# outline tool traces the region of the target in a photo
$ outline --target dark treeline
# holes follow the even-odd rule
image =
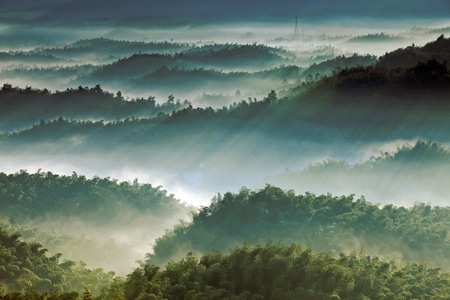
[[[78,76],[82,74],[91,72],[97,68],[92,65],[77,65],[75,66],[56,66],[52,67],[44,66],[36,67],[38,66],[28,67],[24,66],[4,69],[2,70],[1,75],[5,80],[15,78],[21,78],[26,81],[35,82],[40,81],[48,84],[52,80],[59,80],[62,78],[69,78]]]
[[[10,63],[56,63],[67,62],[67,60],[57,57],[48,53],[37,53],[22,51],[11,51],[7,52],[0,52],[0,61],[5,64]]]
[[[183,211],[187,213],[189,209],[160,187],[154,187],[150,184],[141,184],[137,182],[121,182],[107,178],[95,177],[89,180],[84,176],[74,173],[70,176],[59,175],[48,172],[39,172],[32,174],[24,171],[13,174],[0,173],[0,215],[12,218],[21,223],[31,219],[43,219],[49,221],[61,218],[64,219],[77,218],[87,221],[101,224],[130,210],[137,214],[158,216],[158,218],[166,217]]]
[[[276,87],[284,85],[297,83],[301,77],[300,67],[292,67],[298,62],[294,54],[283,50],[262,45],[214,44],[191,48],[183,52],[173,54],[161,53],[143,53],[135,54],[103,66],[99,66],[97,70],[78,77],[74,81],[83,84],[94,82],[117,86],[125,91],[132,92],[147,93],[155,90],[161,93],[180,93],[188,95],[202,91],[225,93],[238,90],[260,95],[259,88],[263,83]]]
[[[154,71],[138,78],[132,80],[131,82],[137,90],[150,88],[155,90],[158,89],[170,91],[175,85],[179,92],[188,92],[196,90],[201,90],[206,87],[208,90],[224,92],[224,91],[243,90],[247,92],[251,89],[265,83],[279,86],[286,85],[290,82],[299,82],[302,71],[300,68],[295,66],[282,66],[272,69],[254,72],[224,72],[213,69],[196,68],[192,69],[178,68],[168,68],[164,66]]]
[[[183,94],[185,98],[194,99],[204,92],[211,94],[228,93],[226,104],[231,103],[229,96],[239,89],[247,95],[263,96],[267,91],[258,91],[261,84],[277,88],[297,84],[301,75],[298,71],[293,73],[292,70],[300,61],[295,53],[278,48],[255,44],[250,45],[232,44],[207,44],[203,45],[160,42],[149,43],[120,41],[99,38],[101,39],[83,40],[70,44],[53,48],[39,48],[28,51],[10,51],[5,59],[16,57],[16,61],[10,60],[0,72],[0,80],[16,85],[25,83],[43,89],[60,90],[70,86],[90,86],[98,84],[110,90],[120,90],[126,94],[140,97],[150,95],[161,97],[171,94]],[[51,64],[42,60],[40,56],[54,59]],[[207,103],[216,107],[221,103],[217,100]],[[202,76],[198,70],[205,70],[206,77]],[[282,73],[274,69],[285,69]],[[171,70],[164,77],[165,70]],[[21,62],[20,57],[25,58]]]
[[[390,97],[387,101],[383,97],[383,89],[378,90],[379,94],[367,94],[367,98],[354,99],[352,95],[324,90],[315,90],[299,96],[286,97],[279,99],[276,92],[272,91],[263,99],[258,101],[254,99],[242,100],[222,109],[202,108],[189,106],[168,113],[160,112],[153,118],[131,118],[115,122],[91,121],[79,121],[62,118],[40,123],[32,128],[3,135],[2,139],[4,143],[19,141],[27,142],[43,140],[54,140],[78,134],[85,136],[82,144],[103,148],[115,143],[135,143],[143,145],[151,141],[167,139],[180,142],[206,134],[212,141],[223,137],[254,133],[288,140],[301,138],[305,141],[362,140],[371,140],[399,138],[411,139],[423,136],[435,140],[446,140],[448,127],[446,88],[441,92],[425,88],[412,95],[407,91],[405,97]],[[178,104],[171,98],[165,108],[188,104]],[[138,104],[146,105],[149,101],[143,100]]]
[[[184,131],[201,134],[206,126],[211,137],[225,133],[239,135],[243,133],[254,132],[265,135],[298,139],[300,135],[304,140],[313,139],[317,140],[340,139],[352,140],[356,139],[371,140],[390,138],[415,138],[424,136],[428,139],[441,140],[446,138],[449,126],[448,113],[449,71],[444,62],[432,59],[424,62],[418,62],[412,67],[392,67],[388,68],[378,65],[364,67],[346,68],[316,82],[286,91],[281,92],[279,98],[274,91],[259,101],[252,99],[236,101],[233,105],[219,109],[203,108],[194,108],[187,103],[178,104],[169,99],[167,104],[155,109],[152,99],[121,102],[120,97],[105,93],[98,87],[87,90],[83,88],[53,95],[52,98],[57,99],[59,95],[66,98],[71,95],[86,94],[95,98],[99,96],[104,100],[120,103],[110,109],[116,108],[124,114],[129,106],[129,114],[138,113],[135,109],[145,106],[154,114],[160,112],[155,119],[142,119],[148,116],[137,115],[141,119],[130,122],[118,122],[106,124],[100,128],[101,134],[97,134],[94,141],[110,141],[112,136],[118,141],[124,140],[141,142],[185,136]],[[65,122],[64,131],[54,137],[70,136],[70,129],[92,126],[89,122],[81,124],[75,121]],[[19,133],[23,136],[45,137],[48,126],[37,126],[30,131]],[[191,71],[181,70],[189,78],[198,73],[207,79],[220,73],[204,70]],[[447,43],[448,39],[441,37],[434,42],[427,44],[424,48],[440,49],[440,44]],[[174,74],[174,70],[167,69],[158,72],[150,82],[166,74],[169,81]],[[286,75],[285,70],[275,68],[274,72],[281,72],[282,76]],[[87,106],[102,102],[97,100],[88,102]]]
[[[295,55],[290,52],[277,48],[259,44],[254,44],[250,45],[246,44],[208,44],[199,46],[191,44],[185,44],[162,42],[153,42],[149,43],[139,42],[119,41],[101,38],[97,39],[83,40],[58,48],[38,48],[29,53],[39,55],[47,54],[55,57],[74,58],[85,56],[91,54],[95,54],[98,59],[115,58],[121,58],[118,63],[114,62],[109,66],[113,66],[122,61],[122,67],[124,57],[131,57],[142,54],[144,59],[148,55],[153,55],[158,54],[173,62],[180,62],[184,64],[190,64],[192,63],[214,67],[246,67],[250,66],[257,67],[259,62],[260,67],[272,66],[274,62],[279,63],[286,63],[295,59]]]
[[[185,101],[182,103],[170,96],[166,102],[161,104],[157,103],[154,97],[140,98],[130,100],[124,99],[120,91],[115,95],[105,91],[98,85],[92,88],[79,86],[77,89],[68,89],[64,91],[49,92],[47,89],[42,90],[29,87],[23,88],[14,87],[10,84],[4,84],[0,92],[0,104],[3,108],[0,112],[0,125],[3,130],[12,130],[20,128],[28,127],[44,120],[51,120],[60,117],[83,120],[88,119],[104,119],[109,120],[122,119],[132,117],[155,117],[159,113],[168,113],[181,108],[186,107],[191,103]]]
[[[404,38],[400,36],[395,36],[383,33],[370,34],[359,36],[354,37],[349,39],[348,42],[365,42],[363,43],[371,42],[388,41],[392,41],[401,40]]]
[[[402,68],[362,67],[343,70],[330,80],[336,80],[336,82],[331,82],[339,89],[367,88],[381,88],[385,85],[387,88],[396,89],[409,88],[415,90],[419,88],[428,87],[440,88],[446,91],[450,80],[449,71],[444,60],[442,63],[434,59],[423,62],[419,62],[416,66],[409,68]]]
[[[418,47],[414,45],[387,53],[379,58],[379,62],[378,64],[382,67],[414,67],[418,62],[425,63],[430,60],[435,60],[441,63],[443,63],[450,60],[450,39],[443,36],[445,35],[440,35],[436,41],[428,43],[422,47]]]
[[[331,87],[338,91],[365,92],[369,90],[376,93],[381,91],[388,93],[396,92],[400,94],[404,94],[406,89],[410,90],[410,97],[419,90],[425,88],[435,90],[436,96],[443,92],[447,92],[450,81],[450,74],[447,65],[447,60],[450,59],[450,40],[442,35],[435,41],[429,43],[422,47],[411,46],[388,53],[381,57],[376,65],[364,67],[362,66],[344,69],[329,77],[321,81],[316,88],[318,90]],[[357,97],[361,96],[361,93],[357,93]],[[392,100],[387,97],[387,101]],[[407,101],[410,99],[403,99]]]
[[[315,89],[320,90],[332,88],[338,91],[348,90],[354,92],[390,92],[397,91],[400,95],[407,89],[413,90],[412,95],[419,89],[426,88],[430,88],[435,89],[440,88],[446,91],[450,78],[449,71],[447,65],[447,61],[450,57],[449,43],[450,39],[441,35],[434,41],[429,43],[422,47],[418,47],[412,46],[387,53],[379,58],[377,63],[372,65],[369,64],[343,68],[342,70],[335,70],[334,74],[326,78],[319,82]],[[359,98],[361,93],[356,93]]]
[[[206,45],[198,48],[194,48],[186,53],[180,53],[176,58],[184,60],[188,63],[194,63],[217,68],[246,68],[251,67],[252,69],[271,68],[283,64],[287,64],[295,62],[296,56],[292,53],[281,49],[259,44],[246,45],[232,44],[215,44],[211,45]]]
[[[309,67],[303,73],[306,77],[306,81],[311,82],[309,81],[317,80],[326,75],[330,75],[334,72],[347,68],[358,67],[358,66],[363,67],[373,65],[379,60],[375,56],[369,55],[362,56],[355,53],[354,55],[346,57],[342,55],[319,63],[314,63]]]
[[[80,59],[88,57],[101,61],[112,61],[141,52],[144,53],[174,53],[181,52],[192,47],[192,45],[181,43],[159,42],[153,42],[121,41],[103,38],[96,38],[92,39],[83,39],[70,44],[58,47],[46,48],[42,47],[31,50],[30,53],[43,54],[47,54],[65,59]]]
[[[280,241],[287,243],[300,242],[311,247],[316,251],[326,251],[334,255],[344,252],[356,251],[363,248],[373,254],[389,258],[397,257],[406,261],[425,261],[448,270],[450,266],[450,245],[447,234],[450,229],[448,222],[450,211],[449,207],[432,207],[420,202],[409,208],[386,205],[384,207],[368,202],[363,198],[355,200],[353,196],[335,197],[329,194],[316,196],[310,193],[297,195],[292,190],[288,191],[272,186],[267,186],[263,189],[254,191],[243,188],[238,194],[228,193],[216,196],[209,206],[201,208],[194,216],[191,223],[183,222],[156,241],[152,254],[148,255],[147,263],[159,265],[163,265],[170,260],[179,258],[189,252],[200,254],[214,250],[225,251],[231,247],[245,243],[252,245],[269,240]]]

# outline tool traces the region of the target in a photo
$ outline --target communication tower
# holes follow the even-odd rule
[[[295,28],[294,35],[294,39],[295,41],[298,37],[298,17],[296,14],[295,19]]]

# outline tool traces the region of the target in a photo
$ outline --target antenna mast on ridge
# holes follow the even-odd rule
[[[295,28],[294,35],[294,39],[295,41],[298,37],[298,17],[296,14],[295,19]]]

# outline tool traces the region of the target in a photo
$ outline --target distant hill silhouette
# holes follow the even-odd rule
[[[402,67],[413,67],[420,63],[426,63],[431,60],[435,60],[440,63],[443,63],[450,60],[450,38],[445,38],[444,35],[440,35],[435,41],[428,43],[422,47],[417,47],[414,45],[387,53],[379,58],[378,66],[391,68]]]

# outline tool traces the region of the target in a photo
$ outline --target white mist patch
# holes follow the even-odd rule
[[[443,154],[447,151],[435,145],[422,142],[406,140],[396,140],[355,146],[356,159],[352,161],[345,159],[331,158],[312,164],[306,168],[300,169],[288,169],[278,175],[268,178],[267,182],[287,190],[292,189],[298,193],[311,192],[317,194],[349,195],[353,194],[357,197],[365,196],[368,202],[410,207],[417,202],[441,206],[449,206],[450,189],[446,181],[449,175],[449,164],[448,157]]]

